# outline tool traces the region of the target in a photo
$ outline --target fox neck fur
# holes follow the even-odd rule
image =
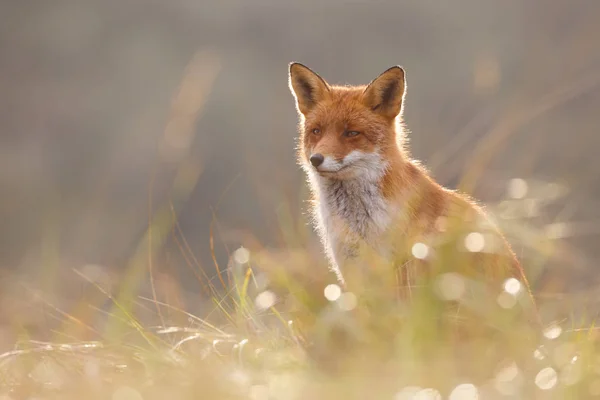
[[[380,183],[381,179],[387,171],[387,163],[380,159],[379,155],[375,154],[371,157],[379,159],[375,168],[366,171],[352,179],[337,179],[333,177],[323,177],[313,171],[308,171],[309,180],[316,200],[314,210],[315,224],[323,243],[329,250],[331,260],[338,268],[346,258],[356,257],[360,240],[375,246],[378,237],[386,231],[393,217],[393,209],[383,195]]]

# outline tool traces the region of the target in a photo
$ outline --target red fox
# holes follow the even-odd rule
[[[306,174],[313,198],[312,214],[315,226],[332,267],[342,282],[352,268],[369,265],[371,255],[388,261],[400,268],[401,285],[409,291],[413,283],[429,276],[431,261],[445,249],[450,249],[463,258],[453,259],[452,265],[444,267],[469,279],[481,281],[500,294],[508,279],[515,278],[527,292],[528,301],[533,302],[526,277],[509,244],[479,206],[467,196],[445,188],[434,181],[419,163],[411,159],[406,143],[406,131],[402,118],[406,87],[405,70],[399,66],[392,66],[365,86],[332,86],[306,66],[296,62],[289,64],[289,85],[296,102],[299,119],[298,161]],[[446,240],[449,230],[459,239],[449,247]]]

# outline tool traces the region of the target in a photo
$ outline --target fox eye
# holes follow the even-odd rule
[[[319,130],[321,129],[315,128],[313,130],[312,128],[312,133],[316,135],[320,134],[321,131]]]
[[[360,132],[356,131],[345,131],[344,134],[344,136],[349,137],[354,137],[360,134]]]

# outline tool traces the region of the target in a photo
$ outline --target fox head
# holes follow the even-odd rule
[[[368,176],[379,175],[386,169],[386,160],[393,158],[400,150],[399,143],[402,135],[401,122],[405,92],[405,71],[399,66],[390,67],[367,85],[357,86],[333,86],[307,67],[298,63],[290,63],[289,68],[289,83],[290,89],[295,98],[300,122],[300,137],[298,151],[299,162],[307,172],[334,179],[349,179]]]

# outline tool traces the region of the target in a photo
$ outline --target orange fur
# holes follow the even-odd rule
[[[432,268],[430,263],[414,259],[410,253],[411,245],[421,241],[432,248],[441,247],[454,235],[453,245],[448,247],[460,261],[449,268],[467,277],[483,281],[501,293],[503,281],[512,277],[518,279],[530,294],[526,277],[509,244],[479,206],[467,196],[447,189],[436,183],[418,163],[412,160],[406,147],[405,132],[402,115],[405,92],[405,73],[401,67],[392,67],[366,86],[331,86],[313,71],[298,63],[291,63],[290,68],[290,88],[295,97],[300,120],[299,132],[298,160],[308,174],[314,202],[313,211],[317,228],[334,268],[343,276],[349,272],[350,263],[363,261],[356,249],[364,246],[404,269],[400,274],[401,287],[410,287],[412,281],[427,277]],[[462,240],[471,232],[477,232],[484,236],[489,250],[472,252],[466,251]],[[323,155],[325,167],[311,165],[311,155]]]

